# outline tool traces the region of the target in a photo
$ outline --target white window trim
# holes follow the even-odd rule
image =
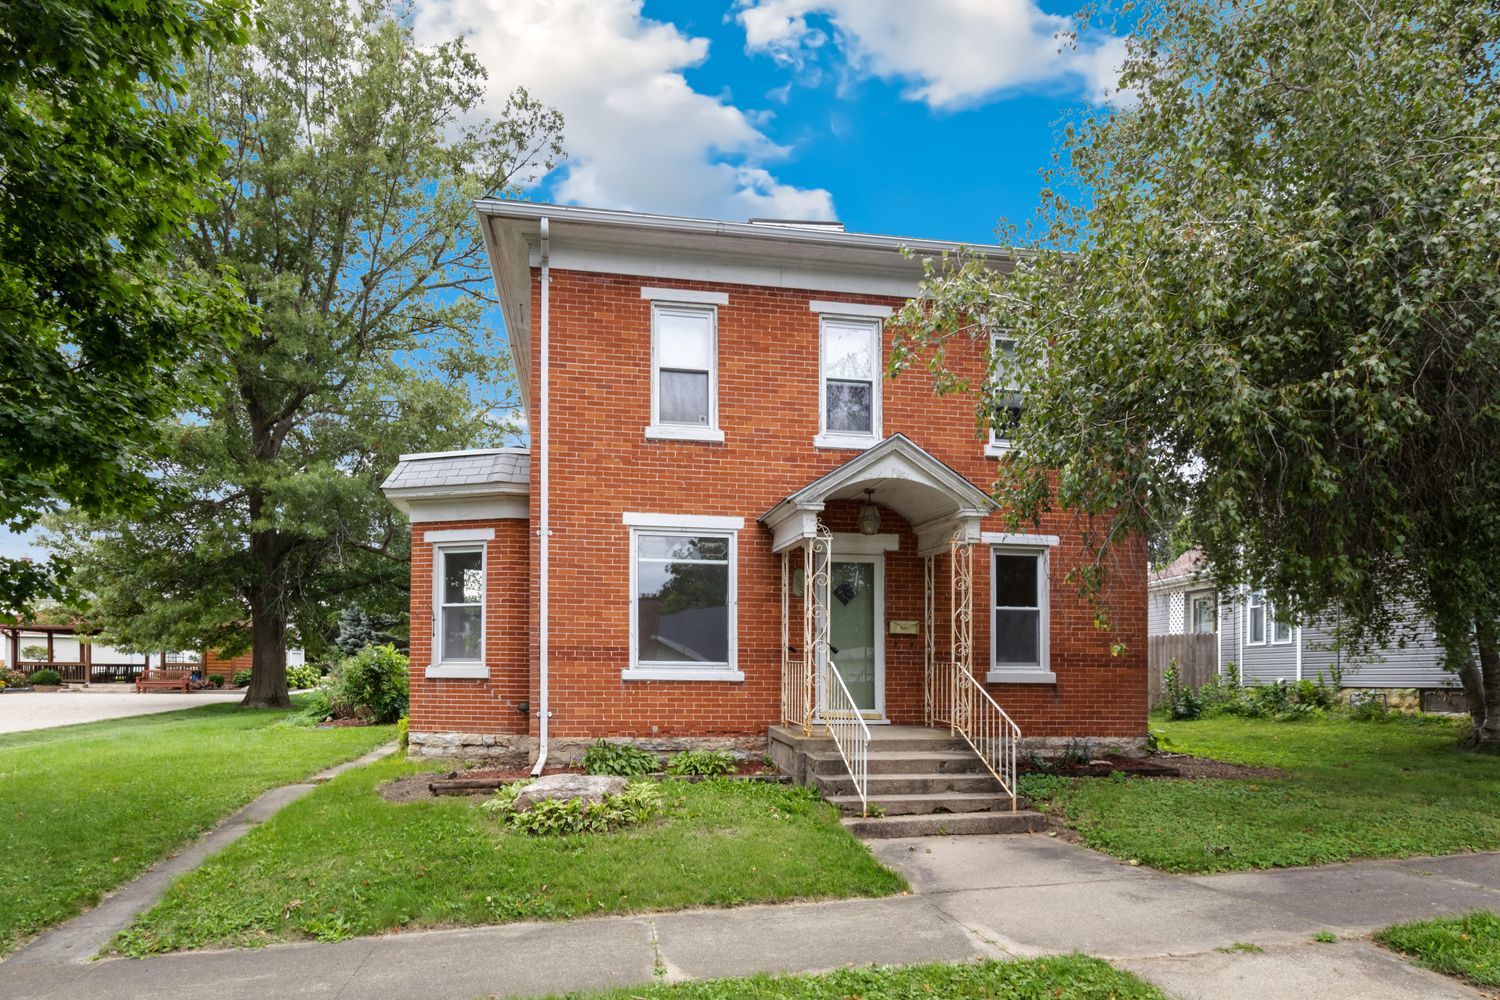
[[[1267,610],[1266,617],[1266,636],[1268,645],[1287,646],[1292,644],[1295,627],[1290,622],[1286,622],[1287,635],[1286,639],[1276,639],[1277,625],[1282,623],[1279,617],[1275,614],[1275,608],[1268,600],[1265,605]]]
[[[716,681],[744,681],[744,673],[738,669],[738,531],[743,528],[744,518],[700,515],[648,514],[625,512],[621,521],[628,527],[629,591],[629,664],[621,673],[622,680]],[[642,665],[639,661],[638,582],[638,539],[641,534],[722,535],[728,538],[728,663],[722,667],[705,667],[690,663],[681,665],[655,664]]]
[[[651,385],[650,424],[645,429],[645,438],[649,440],[684,440],[723,443],[725,436],[719,425],[719,351],[717,313],[716,304],[688,301],[678,299],[671,301],[652,301],[651,314],[651,342],[650,377]],[[658,316],[662,308],[707,315],[710,322],[710,368],[708,374],[708,425],[662,423],[660,417],[660,378]],[[653,291],[669,291],[658,289],[649,289]],[[643,289],[643,298],[648,289]]]
[[[813,440],[814,448],[866,450],[883,439],[883,379],[884,373],[883,326],[878,318],[846,314],[825,314],[820,316],[819,326],[818,385],[819,431]],[[842,431],[829,431],[827,427],[827,380],[824,354],[826,319],[868,326],[874,341],[874,369],[872,373],[871,429],[867,434]]]
[[[1269,615],[1266,610],[1267,606],[1263,592],[1251,590],[1247,593],[1244,626],[1245,646],[1265,646],[1270,633],[1269,624]],[[1254,611],[1257,606],[1262,610],[1262,636],[1260,640],[1256,640],[1251,637],[1251,623]],[[1259,604],[1255,604],[1258,598]]]
[[[990,645],[989,669],[986,674],[986,683],[1019,683],[1056,684],[1056,675],[1050,666],[1050,545],[1022,544],[990,544],[989,599]],[[997,642],[994,563],[996,555],[1031,555],[1038,559],[1039,662],[1035,665],[1014,664],[996,665]]]
[[[432,663],[424,670],[424,677],[432,678],[488,679],[490,670],[484,658],[487,647],[488,562],[487,539],[466,538],[437,539],[433,547],[433,600]],[[477,551],[481,556],[480,572],[481,576],[479,658],[475,660],[448,660],[440,658],[446,653],[443,644],[443,589],[445,573],[444,563],[448,555]],[[451,532],[428,532],[426,537],[431,541],[433,535],[450,534],[481,534],[485,529],[455,529]]]
[[[1011,452],[1013,447],[1008,438],[1003,439],[997,438],[993,424],[988,429],[988,434],[984,449],[985,457],[999,458]],[[1013,331],[1007,330],[992,330],[989,339],[989,347],[992,352],[996,340],[1009,340],[1014,344],[1015,339]]]
[[[864,303],[855,303],[812,300],[809,304],[810,311],[835,317],[868,318],[885,319],[893,315],[894,309],[889,306]]]
[[[711,291],[643,286],[641,290],[641,299],[646,300],[691,304],[724,306],[729,304],[728,293]]]

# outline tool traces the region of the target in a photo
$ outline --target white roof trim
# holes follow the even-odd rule
[[[410,461],[495,454],[517,454],[530,455],[529,448],[519,447],[503,447],[505,448],[469,449],[440,452],[403,454],[399,455],[399,461]]]
[[[981,536],[982,543],[990,545],[1025,547],[1051,547],[1059,545],[1060,540],[1058,535],[996,532],[984,532]]]

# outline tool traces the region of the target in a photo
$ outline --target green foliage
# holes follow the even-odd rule
[[[513,195],[560,158],[561,117],[518,90],[486,120],[483,68],[461,40],[418,46],[406,7],[395,0],[262,0],[248,44],[195,53],[184,69],[192,106],[201,109],[224,151],[218,171],[225,182],[191,237],[175,244],[182,268],[210,272],[232,267],[255,308],[239,325],[235,346],[202,359],[201,369],[231,375],[163,429],[171,448],[152,468],[157,504],[145,518],[60,518],[53,539],[93,598],[90,610],[117,636],[145,647],[160,643],[243,649],[272,650],[247,693],[247,705],[285,705],[288,692],[276,651],[291,629],[311,656],[323,655],[341,609],[352,605],[371,615],[402,616],[408,604],[410,532],[378,487],[403,452],[441,451],[502,442],[515,428],[492,417],[515,409],[511,363],[490,306],[494,288],[472,206],[476,197]]]
[[[308,695],[301,708],[287,719],[288,724],[301,727],[311,727],[319,725],[334,717],[335,713],[326,690],[318,689]]]
[[[724,750],[692,749],[679,752],[672,757],[666,765],[665,772],[670,775],[687,775],[720,776],[732,772],[736,765],[736,759],[733,754]]]
[[[391,645],[367,648],[340,661],[332,674],[327,698],[337,714],[353,716],[377,723],[393,723],[408,711],[409,660]]]
[[[1384,722],[1399,714],[1391,711],[1383,700],[1365,695],[1364,697],[1351,697],[1348,707],[1348,714],[1351,719],[1363,722]]]
[[[27,861],[0,865],[0,953],[11,951],[20,940],[96,904],[101,895],[130,880],[160,858],[179,849],[262,792],[301,779],[324,768],[356,756],[389,739],[388,730],[362,727],[320,731],[291,730],[279,724],[285,713],[251,712],[226,703],[177,711],[27,733],[0,734],[0,806],[0,856]]]
[[[394,631],[400,619],[395,614],[370,613],[359,607],[349,606],[340,613],[337,625],[337,636],[334,643],[337,649],[346,655],[352,655],[369,646],[396,644]]]
[[[123,5],[113,0],[31,0],[0,5],[0,279],[0,468],[0,524],[17,531],[56,509],[102,512],[138,509],[155,488],[146,470],[157,441],[154,424],[194,398],[196,386],[182,371],[199,351],[223,346],[227,324],[246,311],[228,277],[175,267],[169,251],[216,189],[216,171],[225,154],[203,119],[188,106],[183,62],[189,53],[242,40],[248,5],[234,0],[161,0]],[[41,597],[58,594],[69,569],[62,559],[39,563],[0,557],[0,614],[17,615]]]
[[[287,684],[290,689],[303,689],[316,687],[323,682],[323,673],[310,663],[296,666],[288,666],[286,670]]]
[[[26,672],[16,669],[6,670],[4,677],[8,687],[18,687],[27,685],[29,682],[29,676]]]
[[[580,762],[587,773],[597,775],[611,775],[625,777],[637,777],[653,773],[660,769],[660,761],[655,753],[628,744],[599,739],[587,748]]]
[[[911,1000],[922,997],[950,1000],[1165,1000],[1164,994],[1143,981],[1100,960],[1076,955],[1000,962],[992,961],[846,969],[815,975],[771,976],[651,984],[600,993],[568,994],[563,1000],[804,1000]]]
[[[255,829],[179,881],[113,945],[131,955],[208,946],[263,946],[274,941],[306,939],[329,915],[342,915],[353,934],[675,909],[892,894],[907,885],[840,826],[836,811],[808,788],[726,781],[662,783],[669,807],[654,821],[606,836],[530,836],[489,818],[469,800],[453,796],[398,803],[385,800],[376,789],[392,779],[431,772],[445,765],[391,757],[339,776]],[[288,909],[290,888],[303,905]]]
[[[252,671],[247,669],[241,669],[233,672],[231,676],[231,687],[246,687],[250,682],[252,678]]]
[[[1317,943],[1335,943],[1339,940],[1336,934],[1327,930],[1319,930],[1312,935],[1312,940]]]
[[[29,683],[34,686],[52,686],[61,684],[61,677],[58,671],[48,668],[44,668],[31,673],[29,677]]]
[[[1132,7],[1121,85],[1131,100],[1085,110],[1065,126],[1035,221],[1011,270],[964,257],[933,261],[920,293],[894,319],[893,373],[926,362],[943,392],[964,388],[948,357],[970,357],[993,326],[1010,330],[1026,399],[1011,451],[997,469],[997,499],[1020,531],[1049,511],[1073,511],[1094,554],[1072,578],[1108,612],[1119,592],[1105,585],[1109,566],[1139,564],[1139,539],[1184,510],[1183,535],[1206,554],[1220,585],[1262,584],[1278,611],[1298,621],[1336,614],[1350,644],[1383,644],[1402,632],[1410,606],[1435,623],[1486,738],[1500,742],[1500,683],[1484,687],[1482,673],[1500,666],[1500,309],[1500,267],[1500,46],[1500,5],[1462,0],[1371,0],[1359,3],[1267,3],[1260,0],[1151,0]],[[978,422],[993,423],[1006,401],[981,391]]]
[[[1202,714],[1203,704],[1197,690],[1183,685],[1175,659],[1168,667],[1163,676],[1163,703],[1171,719],[1197,719]]]
[[[1458,977],[1482,988],[1500,987],[1500,914],[1489,911],[1476,911],[1466,915],[1419,921],[1385,928],[1374,935],[1376,941],[1413,959],[1419,964],[1435,971]]]
[[[511,828],[526,834],[556,836],[607,832],[640,824],[663,811],[664,802],[657,784],[648,780],[629,783],[622,793],[606,796],[600,802],[589,802],[583,799],[546,799],[535,803],[525,811],[515,810],[516,798],[528,782],[517,782],[497,790],[496,796],[481,805],[487,814],[506,823]]]
[[[403,716],[397,723],[397,733],[398,745],[402,751],[407,749],[409,745],[409,717]]]
[[[215,674],[216,675],[210,675],[206,678],[206,682],[211,688],[220,689],[223,687],[225,682],[223,676]]]
[[[46,645],[33,644],[22,646],[19,652],[22,660],[31,661],[44,661],[49,657]]]

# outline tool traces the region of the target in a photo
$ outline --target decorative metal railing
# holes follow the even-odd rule
[[[861,815],[868,815],[868,786],[870,729],[831,657],[825,657],[822,664],[820,720],[832,738],[851,777],[854,789],[861,802]]]
[[[1019,728],[989,694],[971,672],[954,662],[949,671],[953,693],[951,703],[951,727],[961,734],[1010,797],[1013,812],[1017,807],[1017,750],[1021,734]]]
[[[790,553],[783,553],[782,580],[782,679],[781,686],[782,720],[785,725],[801,728],[805,735],[811,735],[818,707],[816,684],[818,666],[827,656],[830,619],[826,605],[831,571],[832,534],[820,523],[815,536],[804,541],[802,551],[802,646],[800,651],[791,645],[792,574]]]

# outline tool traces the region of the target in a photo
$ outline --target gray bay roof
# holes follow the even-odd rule
[[[526,488],[529,483],[529,452],[525,449],[489,449],[459,452],[403,455],[398,464],[382,485],[383,491],[490,485]]]

